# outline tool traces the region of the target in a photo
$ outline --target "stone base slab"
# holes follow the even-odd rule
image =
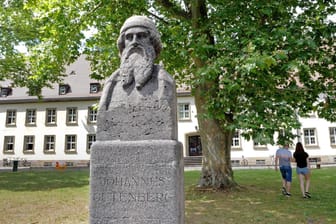
[[[184,223],[184,198],[183,163],[182,146],[179,142],[172,140],[146,140],[142,141],[99,141],[95,142],[91,149],[90,178],[90,224],[180,224]]]

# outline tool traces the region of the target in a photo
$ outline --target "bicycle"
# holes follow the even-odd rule
[[[240,161],[240,165],[243,166],[248,166],[248,160],[243,157],[245,156],[242,156],[242,160]]]
[[[22,161],[22,165],[25,167],[30,167],[31,165],[30,161],[29,163],[28,160],[24,159]]]
[[[3,158],[3,166],[6,167],[10,167],[11,165],[11,163],[9,159],[5,158],[4,160]]]

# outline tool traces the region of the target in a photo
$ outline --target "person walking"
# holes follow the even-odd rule
[[[297,165],[296,170],[299,179],[301,192],[302,192],[303,198],[311,198],[311,196],[309,192],[310,182],[310,178],[311,174],[309,168],[309,156],[307,152],[306,153],[301,142],[298,142],[296,145],[295,151],[293,155],[294,158]]]
[[[290,189],[291,191],[292,174],[291,161],[293,160],[291,151],[288,150],[289,146],[290,145],[286,144],[281,148],[280,148],[276,151],[275,162],[275,170],[278,171],[278,166],[279,166],[281,174],[282,180],[282,192],[284,196],[290,197],[291,196]]]

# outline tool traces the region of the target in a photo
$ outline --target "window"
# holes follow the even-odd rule
[[[330,136],[330,144],[332,145],[336,145],[336,127],[331,127],[329,128]]]
[[[191,116],[190,115],[190,105],[186,103],[182,103],[178,105],[178,110],[179,120],[190,120]]]
[[[36,110],[34,109],[27,109],[26,112],[26,126],[35,126],[36,124]]]
[[[70,86],[67,84],[61,84],[63,85],[59,85],[59,95],[64,95],[70,92]]]
[[[96,123],[97,119],[97,108],[92,106],[88,108],[88,123]]]
[[[73,107],[71,108],[67,108],[67,118],[66,123],[69,125],[76,125],[77,123],[77,108]]]
[[[240,164],[240,160],[231,160],[231,165],[234,166],[239,166]]]
[[[316,112],[311,112],[307,114],[309,115],[308,116],[311,118],[317,118],[318,117]]]
[[[54,108],[48,108],[46,111],[46,125],[56,125],[56,109]]]
[[[6,97],[12,94],[12,89],[9,87],[1,87],[0,92],[0,96],[2,97]]]
[[[16,110],[7,110],[7,114],[6,125],[9,126],[15,126],[16,124]]]
[[[26,152],[30,153],[34,152],[34,136],[24,136],[24,147],[23,149],[24,153],[28,153]]]
[[[266,163],[266,161],[261,159],[257,159],[256,161],[256,165],[265,165]]]
[[[65,145],[65,152],[68,153],[75,153],[76,151],[76,135],[66,135],[65,140],[66,140]]]
[[[312,163],[316,164],[321,162],[321,158],[319,157],[311,157],[310,159],[309,157],[309,162]]]
[[[53,167],[52,162],[44,162],[43,165],[45,167],[52,167],[52,165]]]
[[[254,141],[254,147],[266,147],[266,145],[256,141]]]
[[[96,135],[94,134],[88,134],[87,137],[87,153],[90,153],[91,148],[92,144],[96,141]]]
[[[304,142],[306,146],[315,145],[317,145],[317,143],[316,130],[314,128],[311,128],[307,129],[303,129],[304,135]]]
[[[73,167],[74,165],[74,163],[72,162],[66,162],[65,165],[67,167]]]
[[[55,143],[56,137],[53,135],[46,135],[44,138],[44,152],[47,153],[54,153],[55,151]]]
[[[267,145],[262,143],[256,142],[254,140],[254,150],[268,150]]]
[[[253,141],[254,145],[254,148],[257,149],[262,149],[260,150],[265,149],[266,150],[267,149],[267,145],[266,144],[255,141]]]
[[[235,131],[234,135],[232,139],[232,147],[235,148],[239,148],[240,146],[240,136],[239,131]]]
[[[90,93],[98,93],[100,90],[100,84],[98,83],[90,83]]]
[[[5,136],[4,139],[4,153],[14,153],[14,146],[15,140],[15,136]]]

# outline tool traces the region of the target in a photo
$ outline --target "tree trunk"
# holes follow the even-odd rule
[[[219,189],[225,189],[232,188],[238,185],[234,181],[232,168],[231,163],[231,145],[233,133],[230,131],[225,131],[221,126],[219,122],[214,119],[202,117],[202,115],[205,111],[204,104],[205,106],[205,102],[200,93],[207,90],[199,89],[195,91],[195,97],[197,112],[200,116],[198,118],[199,125],[202,144],[202,151],[203,155],[202,166],[202,172],[199,183],[200,187]]]
[[[207,103],[202,93],[209,91],[209,87],[217,84],[212,80],[199,85],[196,89],[194,89],[197,112],[199,114],[198,119],[202,144],[203,159],[202,164],[202,174],[200,180],[200,187],[208,187],[218,189],[224,189],[231,188],[237,185],[234,180],[231,164],[231,153],[232,131],[227,131],[221,126],[220,122],[210,118],[206,118],[202,116],[207,112],[204,107]],[[193,33],[193,40],[198,41],[198,37],[205,35],[207,38],[207,44],[214,44],[214,40],[210,30],[203,26],[208,23],[206,5],[206,1],[202,0],[193,0],[191,3],[192,21]],[[199,55],[195,54],[193,58],[195,65],[199,69],[206,66],[206,62]],[[203,44],[202,42],[197,44]]]

